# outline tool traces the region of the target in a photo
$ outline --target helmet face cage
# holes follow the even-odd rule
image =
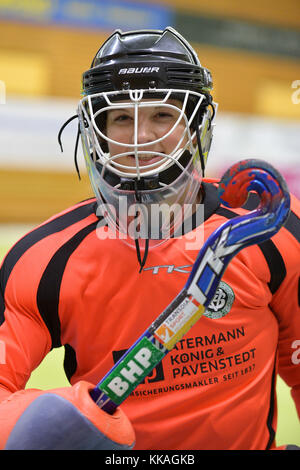
[[[142,167],[142,176],[149,176],[160,172],[173,164],[177,164],[183,172],[184,168],[179,161],[181,155],[187,149],[194,158],[197,148],[196,131],[192,131],[192,123],[204,98],[204,95],[184,90],[158,90],[152,91],[153,98],[157,95],[156,99],[147,99],[148,90],[131,90],[127,92],[109,92],[90,95],[82,99],[79,105],[78,112],[81,123],[85,123],[81,130],[86,134],[89,143],[89,147],[94,160],[99,160],[102,166],[102,177],[107,169],[121,177],[141,178],[141,170],[139,162],[139,156],[146,155],[161,157],[159,164],[153,163]],[[143,143],[138,143],[139,112],[143,109],[148,109],[155,106],[165,110],[172,109],[177,115],[176,121],[165,134],[154,140]],[[105,116],[100,116],[112,110],[125,110],[131,110],[134,116],[133,131],[133,143],[118,141],[112,139],[106,134],[106,130],[98,123],[105,122]],[[168,154],[146,149],[155,144],[166,140],[183,121],[184,129],[175,147]],[[135,166],[127,166],[117,162],[122,156],[135,155]],[[187,103],[192,94],[195,102],[191,116],[188,118],[186,114]],[[182,103],[182,109],[167,102],[174,94]],[[120,147],[120,152],[113,155],[106,151],[111,143]],[[99,109],[99,97],[106,103]],[[144,95],[148,101],[143,101]],[[126,145],[127,151],[122,151]],[[125,96],[129,97],[123,102]]]
[[[134,67],[126,67],[126,62],[122,62],[120,53],[113,59],[103,51],[114,38],[113,34],[98,52],[93,62],[95,65],[97,57],[101,57],[100,63],[88,71],[87,86],[83,85],[83,96],[78,107],[78,113],[83,150],[87,168],[93,189],[98,200],[105,205],[105,217],[112,228],[128,234],[128,221],[124,220],[120,211],[120,198],[125,197],[128,205],[140,203],[144,206],[139,221],[141,227],[146,219],[149,228],[149,215],[154,235],[148,229],[140,231],[139,238],[152,238],[165,239],[173,235],[182,223],[182,209],[173,210],[171,218],[169,210],[164,218],[163,205],[180,207],[194,204],[201,185],[203,162],[201,166],[199,150],[206,163],[212,135],[212,113],[209,104],[213,105],[208,92],[209,86],[202,88],[190,85],[190,75],[186,74],[189,79],[188,84],[181,88],[176,85],[172,87],[168,78],[163,57],[159,62],[156,56],[154,66],[144,66],[146,60],[138,54],[134,58]],[[172,111],[174,118],[171,125],[152,141],[138,142],[138,132],[140,113],[155,108]],[[132,139],[113,139],[108,135],[106,125],[107,114],[113,110],[126,110],[132,117]],[[189,46],[189,55],[188,64],[193,63],[188,73],[198,73],[204,70],[200,65],[196,55],[186,41],[175,32],[179,37],[185,49]],[[183,131],[178,133],[174,147],[166,153],[152,150],[157,143],[162,149],[166,140],[177,130]],[[169,62],[174,69],[173,74],[181,74],[186,64],[172,58]],[[112,79],[107,91],[96,75],[102,71],[101,79],[110,71]],[[151,208],[155,204],[160,206],[160,223],[154,223],[154,218],[150,216]],[[147,38],[147,32],[124,33],[124,37],[137,34]],[[173,40],[174,30],[167,28],[168,38]],[[119,84],[120,76],[126,74],[126,81]],[[165,34],[155,31],[156,37],[163,38]],[[125,156],[131,156],[130,167],[126,161]],[[120,44],[120,31],[114,34]],[[115,150],[111,155],[109,149],[113,144]],[[140,158],[144,158],[144,163],[140,164]],[[132,238],[137,238],[135,233]]]

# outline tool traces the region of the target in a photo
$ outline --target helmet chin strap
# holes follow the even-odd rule
[[[139,273],[141,273],[146,262],[148,254],[149,248],[149,238],[145,238],[145,247],[143,259],[141,257],[140,247],[138,238],[135,238],[135,243],[137,256],[140,267]],[[141,203],[141,199],[140,194],[137,187],[137,180],[135,180],[135,189],[134,187],[135,192],[135,196],[138,203]],[[138,211],[135,215],[135,218],[139,217],[138,216]]]
[[[139,273],[141,273],[146,262],[149,250],[149,240],[147,237],[145,240],[145,249],[143,259],[141,259],[140,248],[139,243],[139,239],[135,239],[136,250],[138,261],[140,265],[140,268]]]

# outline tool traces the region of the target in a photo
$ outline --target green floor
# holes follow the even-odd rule
[[[291,444],[295,444],[300,446],[300,422],[298,419],[294,403],[291,398],[290,394],[290,390],[282,380],[278,378],[277,386],[278,408],[278,427],[276,440],[278,445]],[[33,388],[48,389],[65,386],[69,385],[64,375],[62,366],[63,356],[63,348],[54,350],[46,357],[42,363],[33,373],[27,385],[28,388]],[[19,227],[0,227],[0,260],[6,252],[8,248],[23,232],[25,228]]]

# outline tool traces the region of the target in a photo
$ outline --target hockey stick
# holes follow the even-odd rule
[[[188,279],[184,287],[176,297],[97,385],[91,392],[91,396],[100,408],[111,414],[132,392],[156,366],[203,314],[213,298],[220,281],[231,259],[242,249],[250,245],[260,243],[275,235],[284,224],[289,214],[290,206],[290,196],[285,182],[281,175],[269,164],[261,160],[250,159],[239,162],[230,168],[222,177],[219,187],[219,200],[228,207],[242,207],[247,200],[250,191],[254,191],[260,196],[260,204],[254,211],[227,221],[211,234],[199,252]]]

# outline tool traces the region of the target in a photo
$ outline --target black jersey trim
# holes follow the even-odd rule
[[[256,245],[261,251],[268,265],[270,273],[270,280],[268,284],[270,290],[273,295],[279,288],[281,284],[284,280],[286,276],[286,269],[284,261],[279,251],[272,240],[268,240]],[[215,213],[229,219],[231,219],[239,215],[233,211],[223,207],[220,207]],[[243,207],[246,208],[246,206]]]
[[[286,276],[286,267],[283,259],[279,251],[275,245],[272,241],[273,240],[269,240],[257,245],[262,252],[268,264],[271,276],[270,282],[268,283],[271,293],[274,294],[279,288],[281,284],[284,280]]]
[[[46,325],[50,333],[52,341],[52,348],[61,346],[61,329],[59,313],[60,288],[65,268],[68,261],[73,252],[77,249],[80,244],[90,233],[96,229],[98,222],[97,221],[85,227],[77,233],[56,251],[44,271],[39,284],[37,292],[37,303],[40,314]]]
[[[69,381],[69,383],[77,368],[77,364],[76,353],[74,349],[71,345],[65,343],[64,348],[64,358],[63,365],[66,376]]]
[[[270,399],[270,403],[268,415],[267,420],[267,428],[269,432],[269,439],[265,450],[269,450],[274,441],[275,437],[275,431],[273,427],[273,422],[275,407],[276,385],[276,378],[277,374],[276,369],[276,365],[274,365],[272,376],[271,384]]]
[[[202,185],[204,192],[204,198],[202,203],[204,204],[204,221],[205,221],[213,215],[219,207],[220,206],[220,202],[218,196],[218,189],[212,184],[203,182]]]
[[[296,240],[300,243],[300,220],[298,216],[292,211],[291,211],[287,221],[284,227],[293,235]]]
[[[96,202],[93,200],[90,204],[86,204],[78,207],[66,213],[59,216],[45,224],[40,226],[20,239],[7,254],[1,269],[0,278],[0,283],[2,295],[4,295],[5,288],[9,277],[14,267],[17,262],[27,250],[44,238],[57,232],[59,232],[76,223],[94,213],[96,213]]]
[[[4,321],[5,304],[4,301],[3,295],[1,291],[0,289],[0,327]]]

